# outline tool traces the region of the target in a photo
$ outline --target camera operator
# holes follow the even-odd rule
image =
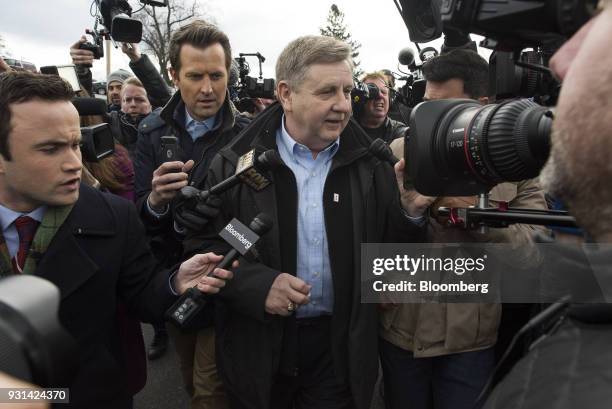
[[[161,266],[170,266],[179,261],[182,251],[181,239],[174,230],[171,203],[181,188],[187,185],[188,176],[193,183],[203,181],[212,157],[236,135],[250,120],[238,113],[229,99],[227,86],[232,58],[229,40],[225,34],[216,27],[201,20],[196,20],[173,33],[169,46],[172,78],[178,90],[164,108],[156,110],[140,124],[135,164],[137,208],[152,238],[151,247]],[[211,327],[200,331],[196,345],[196,333],[176,334],[175,338],[188,391],[193,392],[192,404],[196,407],[207,404],[217,408],[225,405],[222,387],[217,378],[214,360],[214,331]],[[170,161],[165,157],[166,148],[161,138],[175,135],[179,156]],[[219,212],[210,201],[210,212]]]
[[[61,296],[59,318],[62,325],[77,340],[78,371],[71,385],[51,385],[70,388],[70,407],[87,408],[132,408],[132,398],[127,379],[126,358],[123,352],[116,318],[118,300],[122,301],[138,318],[147,321],[159,320],[167,308],[190,287],[196,286],[205,293],[216,293],[232,275],[231,271],[215,269],[215,276],[206,276],[223,257],[212,254],[198,255],[182,263],[174,274],[153,270],[154,262],[146,243],[143,229],[133,206],[130,202],[82,184],[81,134],[78,114],[71,102],[74,93],[69,84],[57,76],[34,74],[27,72],[13,72],[0,75],[0,220],[2,227],[0,277],[16,274],[35,274],[47,279],[59,288]]]
[[[387,116],[390,108],[389,85],[387,78],[383,72],[380,71],[366,74],[362,79],[363,84],[373,84],[379,89],[378,97],[368,100],[357,118],[359,123],[369,136],[373,139],[382,138],[386,143],[390,143],[395,139],[403,137],[408,129],[406,125],[398,121],[393,120]]]
[[[142,83],[147,91],[150,102],[153,107],[160,107],[165,105],[171,97],[171,91],[163,79],[159,72],[153,65],[146,54],[141,54],[138,49],[138,45],[123,43],[122,50],[130,59],[129,65],[134,74]],[[89,95],[93,95],[92,74],[90,68],[94,60],[94,54],[92,51],[79,48],[82,44],[88,43],[85,36],[81,36],[80,40],[70,47],[70,54],[72,58],[72,63],[76,66],[78,77],[83,89],[87,91]],[[124,81],[133,75],[125,70],[121,69],[111,73],[107,78],[107,97],[109,105],[109,112],[121,110],[121,89]]]
[[[566,203],[579,224],[599,245],[584,247],[590,266],[599,268],[599,277],[603,280],[609,279],[612,268],[612,252],[609,245],[612,241],[612,183],[611,157],[612,153],[612,116],[609,105],[612,88],[612,56],[609,52],[609,40],[612,35],[612,2],[603,0],[599,5],[603,10],[586,24],[556,52],[550,61],[550,68],[562,83],[553,125],[551,154],[540,176],[545,189]],[[506,409],[518,407],[538,407],[545,401],[550,408],[608,408],[611,394],[608,380],[611,374],[612,362],[609,346],[612,341],[612,312],[609,304],[580,304],[570,306],[561,324],[547,334],[545,341],[533,345],[531,350],[496,388],[485,406],[489,409]],[[537,387],[530,386],[537,380]],[[609,286],[601,288],[609,291]],[[528,385],[526,379],[532,380]]]
[[[389,409],[410,408],[427,408],[433,391],[433,406],[443,408],[472,409],[477,398],[493,369],[495,362],[494,346],[497,340],[502,306],[498,304],[426,304],[402,304],[383,311],[381,337],[381,360],[383,368],[387,404]],[[488,101],[488,63],[474,51],[460,49],[435,57],[424,64],[423,73],[426,80],[425,100],[467,98],[477,100],[484,104]],[[538,228],[529,225],[515,224],[507,228],[490,228],[488,233],[472,232],[446,226],[432,217],[430,222],[433,233],[432,241],[445,243],[482,242],[511,243],[516,246],[532,243],[532,236]],[[545,196],[535,181],[528,180],[517,183],[502,183],[491,189],[490,198],[493,206],[500,201],[508,202],[510,207],[546,209]],[[477,197],[440,197],[432,206],[465,207],[477,205]],[[404,157],[404,139],[397,139],[390,145],[397,157]],[[536,254],[521,254],[525,258],[520,262],[529,262]]]

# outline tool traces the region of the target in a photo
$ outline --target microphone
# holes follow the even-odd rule
[[[265,172],[282,164],[282,160],[277,152],[272,149],[264,152],[256,158],[254,149],[239,157],[237,164],[235,174],[206,190],[202,191],[192,186],[183,187],[180,192],[181,197],[187,200],[197,199],[198,201],[203,202],[212,194],[219,194],[241,183],[244,183],[256,191],[264,190],[271,182],[266,175]]]
[[[368,149],[370,153],[377,157],[379,159],[383,161],[387,162],[393,167],[399,160],[393,153],[391,149],[381,138],[376,138],[378,139],[373,140]]]
[[[228,83],[228,87],[235,87],[238,83],[240,75],[239,67],[237,62],[233,59],[232,60],[229,75]]]
[[[271,217],[264,213],[259,213],[251,222],[248,227],[235,218],[230,221],[219,234],[232,248],[217,266],[218,268],[227,269],[240,255],[244,255],[259,241],[260,237],[268,232],[274,224]],[[193,323],[195,319],[206,305],[207,299],[206,295],[199,291],[196,286],[188,289],[166,312],[166,318],[180,329],[184,330],[192,328]]]
[[[105,100],[97,98],[76,97],[72,99],[72,103],[77,110],[80,116],[99,115],[103,115],[106,119],[107,113],[107,105]]]
[[[401,49],[398,56],[398,60],[401,65],[409,66],[409,67],[413,65],[415,61],[415,56],[413,51],[410,47],[406,47],[402,49]]]

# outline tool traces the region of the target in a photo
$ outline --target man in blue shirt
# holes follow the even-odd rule
[[[260,212],[266,212],[274,221],[273,227],[256,245],[257,259],[245,258],[235,273],[235,281],[226,288],[217,305],[217,362],[232,408],[368,408],[378,372],[376,306],[360,303],[360,247],[362,242],[424,241],[423,213],[432,200],[413,191],[397,190],[404,164],[399,162],[395,173],[389,164],[369,154],[370,138],[351,118],[350,94],[353,87],[350,47],[330,37],[306,36],[291,42],[280,55],[276,68],[278,103],[271,106],[214,158],[205,183],[197,186],[205,189],[235,173],[237,158],[251,150],[277,150],[283,163],[269,172],[274,184],[258,192],[241,185],[220,195],[222,203],[220,217],[212,221],[203,231],[189,233],[184,243],[186,256],[204,251],[224,251],[224,246],[216,234],[233,216],[246,224]]]
[[[248,122],[247,118],[239,114],[230,101],[227,86],[232,56],[228,37],[216,27],[198,19],[173,33],[169,46],[172,79],[178,90],[163,109],[156,110],[140,123],[134,166],[135,170],[135,192],[139,213],[151,237],[151,246],[161,268],[171,266],[178,262],[182,251],[181,242],[174,231],[171,204],[180,189],[188,184],[188,179],[197,180],[205,177],[209,163],[218,150],[227,144]],[[223,394],[215,375],[214,354],[207,352],[196,357],[196,368],[193,367],[196,344],[195,334],[184,334],[177,333],[175,337],[186,387],[193,396],[195,407],[199,407],[197,402],[209,401],[210,407],[223,407]],[[149,356],[153,360],[164,353],[167,338],[162,324],[157,329]],[[164,156],[161,141],[162,136],[172,136],[177,137],[178,159],[168,162]],[[203,344],[215,335],[211,329],[206,329]],[[197,378],[194,392],[192,373],[204,375],[200,382]],[[197,368],[200,364],[208,369]]]

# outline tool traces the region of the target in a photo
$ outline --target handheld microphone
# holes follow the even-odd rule
[[[383,161],[387,162],[393,167],[399,160],[393,153],[391,149],[381,138],[376,138],[378,139],[373,140],[368,149],[370,153],[371,153],[379,159]]]
[[[203,203],[212,194],[219,194],[241,183],[244,183],[256,191],[264,190],[271,182],[264,172],[275,167],[282,163],[282,160],[277,152],[272,149],[264,152],[255,158],[255,150],[253,149],[240,157],[237,163],[235,174],[206,190],[202,191],[192,186],[187,186],[181,189],[180,194],[185,200],[196,199]]]
[[[260,212],[251,222],[249,228],[235,218],[230,221],[219,234],[232,248],[224,257],[222,261],[217,265],[218,268],[227,269],[240,255],[244,255],[255,245],[262,235],[266,233],[271,229],[273,222],[269,215]],[[195,287],[191,287],[166,311],[166,318],[180,329],[184,330],[192,328],[194,320],[206,305],[207,297]]]

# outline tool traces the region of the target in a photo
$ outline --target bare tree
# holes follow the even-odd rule
[[[0,54],[4,54],[7,50],[7,48],[6,43],[4,39],[0,34]]]
[[[169,58],[169,46],[172,33],[181,26],[195,19],[203,18],[205,14],[201,11],[197,0],[168,0],[168,4],[167,8],[162,8],[146,6],[132,17],[139,19],[143,24],[142,44],[144,45],[144,50],[153,54],[158,62],[160,68],[160,72],[168,84],[172,83],[168,72]],[[207,20],[214,22],[210,18]]]

